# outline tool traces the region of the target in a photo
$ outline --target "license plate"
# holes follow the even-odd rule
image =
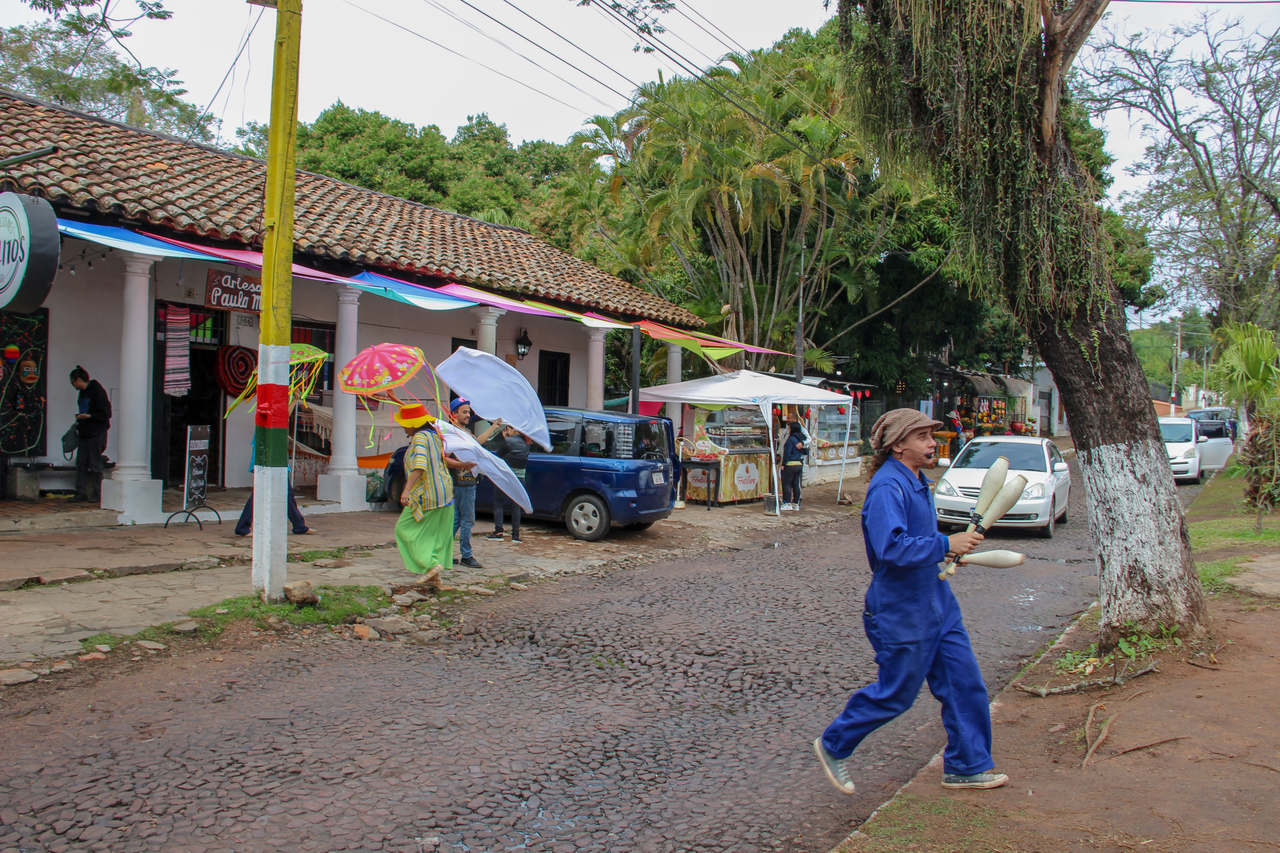
[[[663,485],[666,481],[664,472],[660,471],[654,471],[652,474],[653,485]]]

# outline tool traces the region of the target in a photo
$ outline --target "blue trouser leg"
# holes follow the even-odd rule
[[[287,492],[287,513],[289,521],[295,534],[300,534],[309,529],[296,503],[292,486],[290,485]],[[248,534],[252,530],[253,514],[253,495],[252,490],[245,504],[235,528],[235,533],[242,536]]]
[[[948,743],[944,755],[944,772],[969,775],[986,771],[995,766],[991,755],[992,735],[988,694],[966,630],[958,621],[941,635],[934,659],[927,676],[930,690],[942,705],[941,714],[948,737]]]
[[[475,519],[475,501],[477,489],[476,485],[456,485],[454,495],[454,533],[459,535],[460,553],[461,559],[468,559],[473,557],[473,551],[471,541],[471,535]]]
[[[910,708],[925,680],[933,651],[931,642],[883,643],[864,614],[866,633],[875,651],[875,659],[879,669],[877,681],[855,692],[848,701],[845,708],[823,733],[823,745],[834,758],[842,759],[850,755],[861,741],[873,731]]]

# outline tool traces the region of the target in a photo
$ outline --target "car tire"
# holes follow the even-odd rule
[[[1057,510],[1056,509],[1056,500],[1051,506],[1048,522],[1038,530],[1039,535],[1043,538],[1049,539],[1053,537],[1055,530]]]
[[[584,493],[570,498],[564,513],[564,522],[569,532],[576,538],[588,541],[598,541],[608,534],[610,527],[610,514],[606,504],[596,495]]]

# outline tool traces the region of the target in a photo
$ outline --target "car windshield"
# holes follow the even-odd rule
[[[985,442],[975,441],[968,444],[958,457],[952,467],[985,469],[990,468],[998,457],[1003,456],[1009,460],[1011,470],[1033,471],[1042,473],[1047,471],[1047,464],[1043,447],[1039,444],[1007,442]]]
[[[1164,443],[1188,443],[1193,441],[1193,425],[1189,423],[1167,423],[1163,422],[1159,424]]]

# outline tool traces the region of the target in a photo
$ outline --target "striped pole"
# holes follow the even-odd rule
[[[289,383],[289,365],[291,334],[291,272],[293,253],[296,118],[301,20],[301,0],[274,0],[277,14],[266,181],[264,197],[263,275],[261,301],[257,401],[255,417],[254,526],[252,578],[255,591],[266,601],[281,600],[287,576],[287,534]]]

